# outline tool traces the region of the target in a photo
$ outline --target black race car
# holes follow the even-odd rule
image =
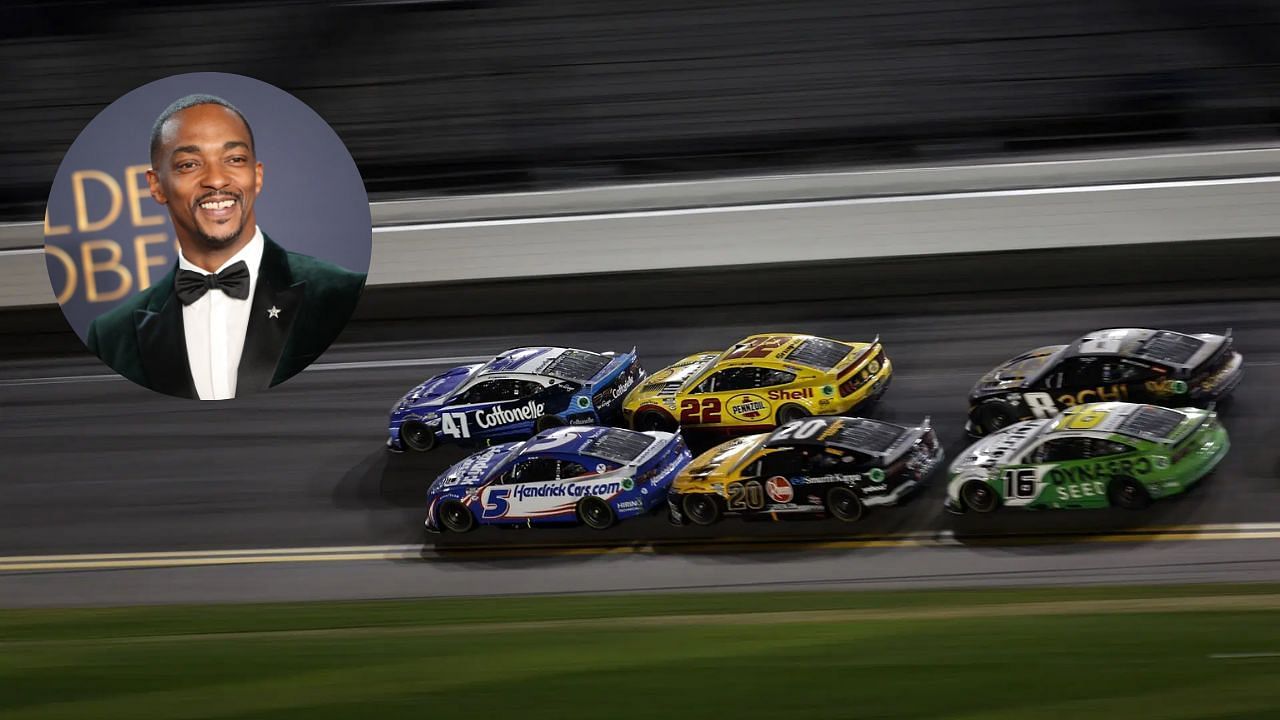
[[[967,430],[978,437],[1023,420],[1052,417],[1065,408],[1084,403],[1104,401],[1128,401],[1173,407],[1202,406],[1225,399],[1240,381],[1244,370],[1242,356],[1234,351],[1230,329],[1224,335],[1206,334],[1191,335],[1165,330],[1122,328],[1101,330],[1084,335],[1070,344],[1041,347],[1016,356],[984,375],[972,389]]]

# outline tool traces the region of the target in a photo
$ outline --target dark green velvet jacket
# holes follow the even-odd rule
[[[242,397],[287,380],[318,358],[339,334],[354,311],[367,277],[309,256],[288,252],[264,235],[265,244],[237,378],[237,397]],[[93,321],[88,332],[88,348],[119,374],[152,390],[180,397],[197,398],[186,351],[182,306],[174,292],[175,267],[154,285]],[[280,309],[278,317],[270,318],[272,307]]]

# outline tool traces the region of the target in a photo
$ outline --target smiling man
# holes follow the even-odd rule
[[[255,205],[264,185],[263,164],[257,160],[254,136],[245,116],[226,100],[208,95],[191,95],[174,102],[158,117],[152,129],[150,145],[151,167],[147,174],[151,197],[168,209],[180,248],[177,265],[163,279],[90,324],[88,347],[121,375],[153,390],[181,397],[218,400],[245,395],[285,381],[315,360],[336,337],[352,314],[366,277],[302,254],[286,251],[256,226]]]

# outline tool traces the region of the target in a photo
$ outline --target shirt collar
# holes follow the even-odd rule
[[[265,246],[263,234],[259,227],[255,224],[254,234],[250,241],[238,252],[222,264],[215,272],[220,272],[236,262],[243,260],[247,265],[250,275],[251,281],[257,277]],[[203,274],[209,273],[188,260],[179,248],[178,258],[179,268]]]

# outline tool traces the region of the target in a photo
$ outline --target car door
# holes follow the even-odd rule
[[[794,381],[795,375],[786,371],[758,366],[742,366],[716,371],[695,386],[689,397],[682,401],[680,409],[681,424],[724,425],[772,425],[775,408],[787,398],[781,395],[774,397],[761,389],[784,386]]]
[[[511,520],[516,521],[552,517],[571,499],[559,479],[559,461],[553,457],[543,456],[521,457],[502,476],[497,482],[485,488],[481,495],[482,518],[488,520]]]
[[[448,409],[441,413],[441,433],[458,440],[493,439],[507,437],[521,437],[531,435],[537,418],[546,412],[546,403],[537,397],[545,389],[542,384],[525,379],[513,378],[493,378],[476,383],[452,398]]]
[[[1031,507],[1043,505],[1052,501],[1053,497],[1047,490],[1050,482],[1048,478],[1050,472],[1060,465],[1078,459],[1080,451],[1077,438],[1073,436],[1054,436],[1045,439],[1025,451],[1013,462],[1005,464],[1001,469],[1000,479],[1004,505],[1011,507]]]

